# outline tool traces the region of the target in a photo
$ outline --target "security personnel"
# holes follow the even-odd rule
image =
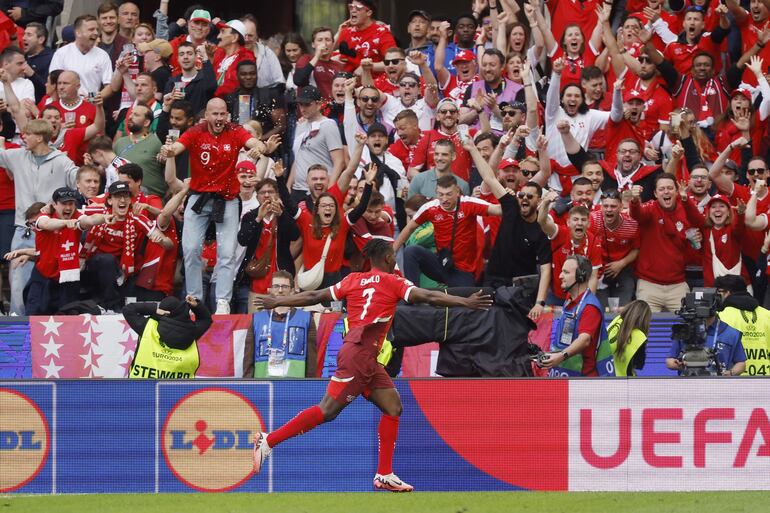
[[[646,358],[646,347],[651,319],[651,307],[645,302],[637,299],[628,304],[623,309],[607,327],[608,339],[614,356],[615,370],[616,376],[636,376],[636,369],[643,369]]]
[[[742,375],[757,376],[770,376],[770,311],[760,306],[757,300],[748,293],[746,285],[742,278],[736,275],[725,275],[715,279],[714,283],[717,290],[723,298],[723,308],[718,314],[720,320],[742,333],[742,342],[746,355],[746,368]]]
[[[160,303],[144,302],[129,304],[123,308],[123,315],[128,324],[139,336],[135,355],[130,370],[129,378],[173,379],[193,378],[199,366],[199,355],[196,341],[207,332],[212,323],[211,314],[204,304],[188,294],[185,303],[172,296],[164,298]],[[195,321],[190,316],[190,310],[195,314]]]
[[[550,369],[550,377],[583,376],[615,376],[613,357],[604,323],[601,303],[589,287],[589,281],[593,270],[591,261],[583,255],[570,255],[565,261],[560,276],[562,289],[569,294],[561,315],[552,322],[550,352],[540,362],[540,366]]]
[[[254,356],[254,377],[260,378],[271,377],[282,378],[289,377],[293,378],[314,377],[316,366],[316,332],[311,312],[285,307],[256,312],[253,317],[253,325],[255,345]],[[294,282],[290,273],[280,270],[273,273],[269,293],[273,296],[288,296],[294,292]]]

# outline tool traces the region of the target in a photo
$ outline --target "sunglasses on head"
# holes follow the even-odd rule
[[[360,96],[359,98],[361,102],[368,103],[375,103],[379,101],[379,97],[373,96]]]
[[[524,199],[526,196],[526,199],[531,200],[535,198],[535,195],[531,193],[526,193],[522,191],[520,191],[516,194],[519,199]]]
[[[389,65],[396,65],[405,60],[402,58],[396,58],[394,59],[384,59],[383,61],[384,65],[388,66]]]
[[[610,189],[611,190],[606,190],[602,192],[601,197],[601,199],[620,199],[620,193],[618,190],[614,190]]]
[[[752,176],[756,174],[762,174],[767,171],[767,168],[763,167],[760,167],[756,168],[748,168],[747,171],[747,175]]]

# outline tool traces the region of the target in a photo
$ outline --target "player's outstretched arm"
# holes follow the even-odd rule
[[[328,287],[321,290],[311,291],[306,291],[288,296],[276,297],[265,295],[257,295],[254,300],[254,305],[260,309],[272,309],[281,306],[296,307],[314,305],[324,301],[329,301],[333,300]]]
[[[438,291],[430,290],[419,288],[414,288],[409,295],[409,302],[414,303],[422,302],[431,304],[435,306],[458,307],[463,307],[478,310],[485,310],[490,308],[492,304],[492,300],[491,296],[484,294],[480,291],[474,293],[468,297],[463,297],[446,294]]]

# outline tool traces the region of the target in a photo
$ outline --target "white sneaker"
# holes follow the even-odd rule
[[[378,490],[383,490],[395,492],[412,492],[414,487],[404,482],[393,473],[386,475],[376,474],[373,481],[374,488]]]
[[[230,314],[230,303],[226,300],[220,298],[217,302],[217,305],[215,315],[226,315]]]
[[[260,433],[255,434],[253,452],[253,460],[254,474],[259,473],[262,465],[271,452],[271,448],[268,446],[267,439],[267,433]]]

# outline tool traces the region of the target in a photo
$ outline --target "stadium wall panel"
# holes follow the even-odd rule
[[[393,470],[422,491],[529,490],[621,490],[770,489],[770,387],[764,379],[640,379],[630,380],[400,380],[396,383],[404,404]],[[0,493],[211,492],[368,491],[376,470],[378,410],[359,397],[333,422],[278,446],[259,476],[251,472],[252,438],[257,429],[269,431],[289,420],[300,410],[317,403],[328,383],[324,380],[238,381],[200,380],[181,382],[110,380],[0,381]]]

